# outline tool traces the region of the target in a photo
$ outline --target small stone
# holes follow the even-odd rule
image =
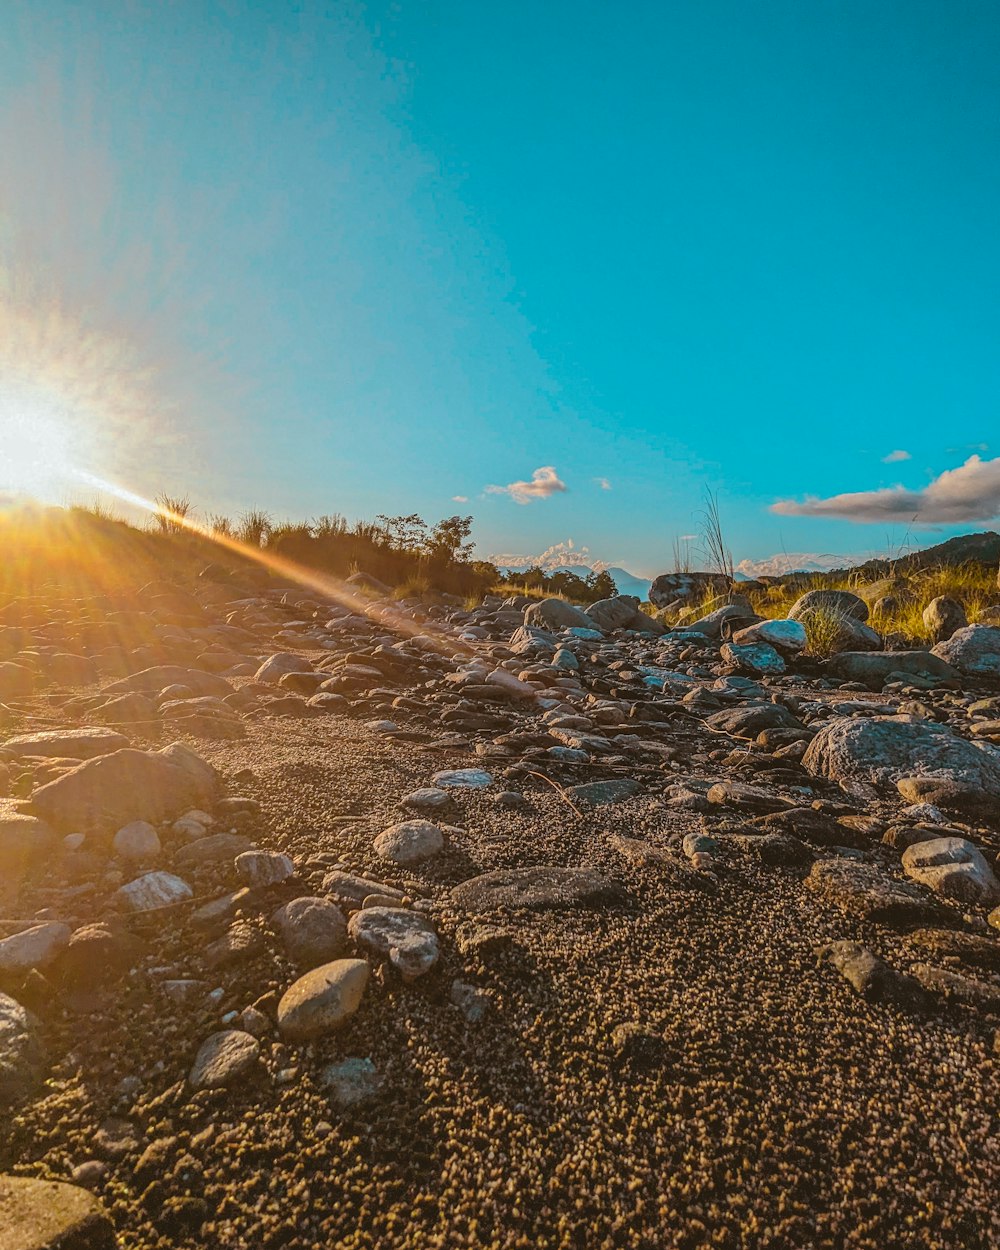
[[[248,888],[264,888],[282,883],[295,874],[295,864],[289,856],[281,853],[263,850],[249,850],[238,855],[235,860],[236,873]]]
[[[444,846],[444,836],[440,827],[426,820],[413,820],[392,825],[374,839],[374,850],[382,858],[396,864],[403,865],[418,863],[440,853]]]
[[[400,801],[400,806],[415,811],[436,811],[451,804],[452,799],[446,790],[435,787],[423,787],[409,794]]]
[[[490,1005],[490,996],[480,988],[464,982],[457,980],[452,983],[450,994],[450,1001],[461,1013],[468,1023],[478,1023],[486,1014]]]
[[[918,985],[910,978],[898,972],[864,946],[854,941],[842,940],[830,943],[820,950],[820,955],[828,959],[833,966],[852,986],[861,997],[870,1002],[892,1002],[902,1006],[924,1006],[925,996]]]
[[[113,849],[115,853],[125,859],[141,862],[151,862],[161,855],[161,843],[155,826],[146,821],[134,821],[122,827],[115,835],[113,841]]]
[[[278,1028],[284,1038],[293,1041],[306,1041],[337,1029],[356,1012],[363,998],[370,974],[369,964],[363,959],[339,959],[312,970],[299,979],[286,991],[278,1005]]]
[[[434,787],[465,789],[482,789],[490,786],[493,782],[492,774],[480,769],[441,770],[432,777]]]
[[[138,913],[150,911],[184,902],[194,897],[191,888],[183,879],[166,872],[158,871],[146,874],[124,885],[117,890],[114,897],[121,909],[130,912]]]
[[[331,1100],[338,1108],[345,1109],[369,1100],[377,1094],[381,1083],[376,1067],[370,1058],[349,1058],[340,1062],[327,1065],[319,1073],[319,1084],[328,1091]]]
[[[342,954],[346,943],[347,926],[345,917],[338,906],[327,898],[306,896],[294,899],[277,910],[272,917],[272,923],[279,932],[289,958],[300,967],[311,968],[328,963]]]
[[[350,937],[362,947],[373,954],[388,959],[408,982],[426,974],[438,960],[439,950],[437,935],[431,923],[418,913],[399,908],[373,907],[356,912],[349,921],[348,930]]]
[[[189,1083],[195,1090],[218,1088],[230,1085],[246,1075],[257,1065],[260,1047],[256,1038],[249,1033],[234,1029],[217,1032],[209,1036],[201,1046],[188,1076]]]

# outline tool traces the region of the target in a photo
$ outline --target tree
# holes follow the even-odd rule
[[[586,582],[594,602],[613,597],[618,595],[617,587],[610,573],[606,569],[602,571],[588,575]]]
[[[454,516],[439,520],[426,540],[425,547],[429,557],[444,562],[467,562],[471,554],[475,544],[469,541],[472,525],[472,516]]]
[[[379,514],[376,519],[385,544],[398,551],[414,553],[421,552],[426,548],[428,537],[426,522],[417,514],[390,516]]]

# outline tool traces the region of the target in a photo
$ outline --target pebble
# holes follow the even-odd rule
[[[370,974],[369,964],[363,959],[338,959],[314,969],[302,976],[285,992],[278,1005],[277,1021],[280,1034],[289,1041],[307,1041],[338,1029],[358,1010],[365,993]]]

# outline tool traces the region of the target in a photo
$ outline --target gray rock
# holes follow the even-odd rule
[[[977,624],[958,629],[947,641],[940,642],[933,647],[933,653],[964,674],[974,676],[1000,676],[1000,626]]]
[[[255,675],[255,681],[278,685],[283,676],[292,673],[313,672],[313,667],[307,659],[301,656],[290,653],[278,653],[271,656],[260,666]]]
[[[591,782],[569,787],[566,792],[572,802],[596,807],[618,803],[638,793],[640,787],[638,781],[628,778]]]
[[[370,974],[369,964],[364,959],[339,959],[311,970],[294,982],[280,1000],[277,1013],[278,1028],[284,1038],[294,1041],[307,1041],[338,1029],[357,1011],[364,996]]]
[[[328,1093],[332,1102],[340,1109],[346,1109],[372,1099],[377,1094],[382,1082],[374,1063],[370,1058],[353,1057],[325,1066],[319,1073],[319,1083]]]
[[[927,721],[902,721],[886,718],[852,718],[836,717],[826,723],[811,742],[802,763],[809,772],[832,780],[892,784],[901,776],[930,775],[975,786],[991,795],[1000,796],[1000,750],[986,743],[972,743],[953,734],[947,726]]]
[[[247,850],[236,856],[234,863],[237,874],[242,882],[249,888],[264,888],[282,883],[295,874],[295,864],[289,856],[278,852],[254,849]]]
[[[928,603],[922,614],[922,620],[935,643],[946,641],[958,630],[966,627],[968,622],[964,607],[957,599],[949,596],[937,596]]]
[[[377,957],[386,958],[397,968],[405,980],[410,981],[426,974],[438,960],[440,951],[436,932],[432,924],[420,914],[406,909],[376,906],[353,913],[348,924],[348,935],[362,948]]]
[[[731,781],[722,781],[711,786],[706,794],[709,803],[728,806],[737,810],[763,813],[779,811],[790,806],[789,801],[769,790]]]
[[[124,885],[117,890],[114,897],[119,907],[124,911],[138,913],[149,911],[187,901],[194,896],[190,886],[180,878],[164,871],[156,871],[144,875]]]
[[[551,630],[557,630],[570,627],[580,627],[593,628],[595,623],[583,610],[570,603],[556,597],[532,602],[524,611],[524,625],[540,627]]]
[[[188,1076],[189,1083],[195,1090],[221,1088],[232,1085],[252,1072],[258,1064],[260,1049],[258,1039],[246,1032],[238,1030],[223,1030],[210,1035],[201,1045]]]
[[[716,729],[744,739],[753,739],[764,730],[773,729],[789,729],[802,730],[806,727],[787,708],[779,704],[767,703],[733,708],[713,713],[706,718],[706,724]]]
[[[240,855],[252,849],[252,842],[244,835],[221,833],[197,838],[178,849],[174,856],[174,865],[180,869],[186,869],[212,863],[220,863],[234,860]]]
[[[780,675],[786,671],[785,661],[775,647],[765,641],[741,645],[724,643],[721,649],[722,659],[727,663],[733,665],[741,672],[752,675]],[[741,635],[747,631],[738,631]]]
[[[907,776],[897,779],[897,788],[902,797],[910,804],[929,803],[944,811],[972,821],[989,820],[1000,820],[1000,795],[987,795],[979,786],[951,778],[927,776]]]
[[[100,1203],[90,1192],[76,1185],[33,1178],[0,1175],[0,1233],[3,1250],[114,1250],[116,1243],[113,1225]]]
[[[938,684],[959,683],[961,676],[958,670],[928,650],[886,652],[880,651],[843,651],[828,662],[827,671],[833,676],[846,680],[860,682],[872,689],[880,689],[891,674],[905,674],[931,680]]]
[[[56,829],[65,832],[102,832],[117,829],[134,820],[146,820],[155,824],[174,817],[189,808],[211,806],[217,794],[218,779],[214,769],[182,743],[175,743],[158,751],[145,752],[127,749],[86,761],[36,790],[31,797],[32,811]]]
[[[444,835],[440,827],[426,820],[416,819],[395,824],[386,829],[375,838],[373,845],[376,854],[381,858],[399,865],[405,865],[419,863],[440,853],[444,846]]]
[[[155,826],[145,821],[134,821],[124,826],[115,834],[112,845],[115,853],[125,859],[141,862],[151,862],[161,855],[161,843]]]
[[[423,787],[405,796],[400,802],[400,806],[415,811],[436,811],[451,805],[452,797],[443,789],[436,787]]]
[[[11,799],[0,799],[0,869],[12,882],[21,877],[28,868],[44,860],[52,851],[56,843],[56,834],[49,824],[35,816],[19,811]]]
[[[89,727],[76,729],[52,730],[18,735],[9,739],[3,743],[4,752],[16,758],[34,757],[84,760],[111,753],[129,746],[129,740],[120,733],[104,727]]]
[[[660,621],[641,611],[638,597],[623,595],[597,601],[588,606],[584,611],[598,629],[607,632],[618,630],[629,630],[658,637],[668,631]]]
[[[703,600],[708,594],[723,595],[731,589],[732,583],[730,578],[724,575],[702,572],[691,573],[665,573],[654,578],[649,590],[649,600],[655,607],[664,608],[678,601]]]
[[[942,895],[963,902],[991,906],[1000,902],[1000,883],[983,855],[973,843],[961,837],[947,836],[916,842],[906,849],[902,857],[902,866],[908,876]]]
[[[914,980],[898,972],[866,947],[854,941],[842,940],[829,943],[818,952],[827,959],[862,998],[869,1002],[895,1004],[900,1006],[921,1008],[926,1005],[926,996]]]
[[[0,973],[15,976],[23,975],[33,969],[44,969],[68,946],[72,930],[65,924],[53,922],[34,926],[0,941]]]
[[[361,906],[365,899],[374,895],[394,897],[402,900],[405,895],[402,891],[376,880],[348,873],[338,870],[334,870],[326,875],[323,881],[323,889],[331,896],[334,901],[349,909],[355,909]]]
[[[447,789],[483,789],[493,784],[493,777],[489,772],[479,769],[470,768],[464,769],[439,771],[431,778],[435,787]]]
[[[869,609],[867,603],[857,595],[841,590],[813,590],[805,593],[797,599],[788,613],[788,619],[801,620],[811,612],[819,611],[848,617],[864,623],[869,617]]]
[[[20,1004],[6,994],[0,993],[0,1108],[10,1107],[29,1096],[40,1082],[44,1055],[39,1038],[40,1023]],[[0,1220],[0,1232],[6,1226]]]
[[[470,879],[453,888],[452,899],[456,906],[474,912],[525,910],[534,911],[597,907],[621,903],[627,895],[619,884],[591,869],[551,866],[532,867],[495,870]]]
[[[995,983],[983,981],[959,972],[942,969],[923,963],[914,963],[911,970],[914,977],[928,990],[960,1005],[983,1009],[992,1013],[1000,1013],[1000,987]]]
[[[300,967],[311,968],[330,962],[342,954],[346,944],[347,925],[345,917],[338,906],[326,898],[305,896],[294,899],[277,910],[272,916],[272,923],[279,933],[289,958]]]

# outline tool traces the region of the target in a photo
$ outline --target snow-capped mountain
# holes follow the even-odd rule
[[[548,574],[567,572],[584,579],[588,574],[606,570],[612,576],[619,594],[635,595],[641,600],[647,600],[652,579],[638,576],[621,567],[593,558],[588,547],[576,547],[572,540],[553,545],[539,555],[511,554],[494,554],[486,557],[503,572],[522,572],[534,567],[540,568]]]

